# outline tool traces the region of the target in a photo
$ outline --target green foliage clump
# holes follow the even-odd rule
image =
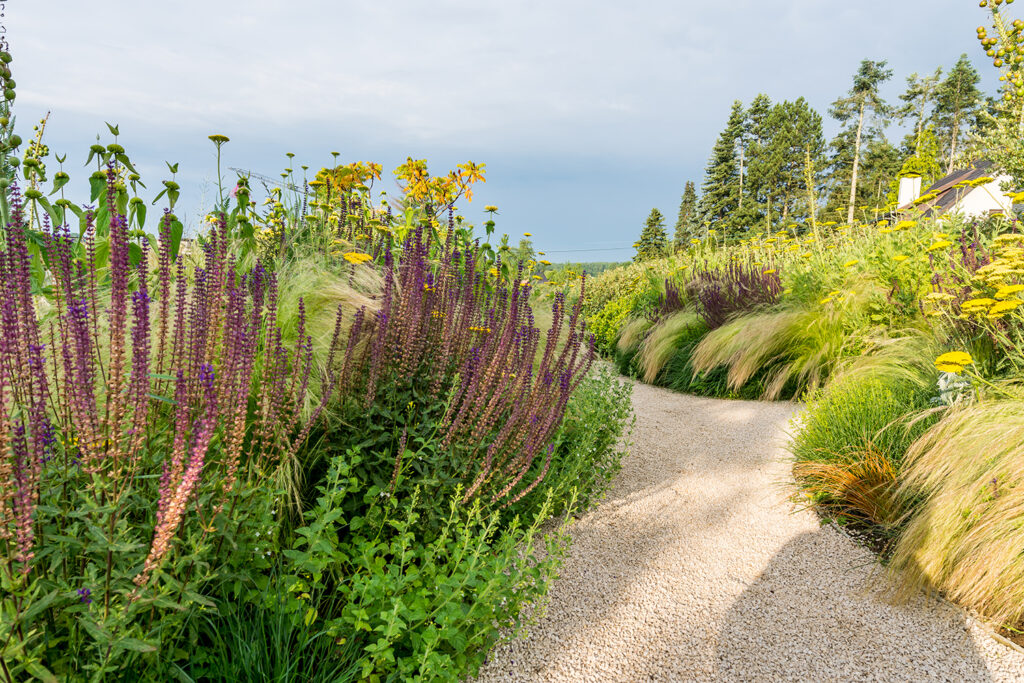
[[[639,239],[635,246],[637,251],[634,260],[639,261],[654,259],[665,255],[668,247],[668,241],[663,214],[656,208],[652,208]]]
[[[866,374],[848,375],[814,392],[808,397],[807,406],[799,417],[791,448],[796,462],[847,462],[861,458],[866,451],[874,450],[898,466],[912,443],[924,432],[929,423],[926,419],[914,420],[916,411],[928,408],[935,391],[930,386],[924,387],[901,378],[888,375]]]
[[[574,499],[578,510],[585,511],[594,505],[603,495],[620,469],[625,446],[623,440],[632,429],[634,419],[631,402],[632,384],[621,381],[606,365],[592,371],[571,397],[563,424],[555,438],[555,449],[557,454],[544,481],[545,488],[553,498],[553,514],[564,513],[567,501]],[[522,516],[533,514],[539,498],[523,500],[524,505],[517,508]]]

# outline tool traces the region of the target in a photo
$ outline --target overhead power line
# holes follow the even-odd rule
[[[543,250],[547,253],[563,253],[586,252],[611,251],[631,250],[636,247],[631,246],[626,247],[600,248],[557,250]]]

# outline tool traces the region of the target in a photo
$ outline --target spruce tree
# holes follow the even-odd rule
[[[746,160],[746,176],[743,185],[743,200],[740,215],[742,221],[749,226],[760,225],[766,215],[772,180],[767,148],[772,132],[770,119],[773,105],[769,97],[762,92],[754,98],[745,113],[743,137]]]
[[[811,192],[817,193],[819,177],[816,170],[822,168],[825,148],[821,116],[801,96],[794,102],[785,101],[774,107],[772,116],[775,132],[770,146],[776,170],[777,211],[780,221],[787,223],[794,220],[807,220],[809,211],[808,202],[807,174],[808,160],[814,171],[811,177]]]
[[[636,245],[637,251],[633,261],[639,261],[657,258],[664,256],[667,250],[667,237],[664,218],[658,208],[653,208],[647,219],[639,240]]]
[[[833,103],[829,114],[845,126],[835,140],[850,145],[849,155],[852,159],[848,187],[849,196],[846,220],[852,224],[856,205],[862,145],[866,133],[873,128],[872,122],[883,126],[887,124],[892,112],[890,108],[881,97],[879,91],[880,85],[892,77],[892,70],[887,68],[887,62],[864,59],[854,75],[853,84],[847,95],[838,99]],[[839,149],[834,161],[843,159],[845,155]]]
[[[753,105],[748,111],[748,136],[749,164],[747,205],[750,210],[743,213],[757,229],[769,230],[780,221],[800,220],[808,217],[809,205],[817,202],[809,200],[807,170],[811,167],[811,191],[816,198],[820,183],[820,170],[824,165],[823,157],[825,146],[822,130],[822,118],[802,97],[793,102],[785,101],[771,106],[765,113],[755,116],[757,110]],[[769,102],[765,96],[757,96],[764,103]]]
[[[933,119],[944,153],[947,174],[952,170],[956,155],[965,130],[975,123],[983,103],[982,94],[978,87],[980,76],[971,63],[966,54],[962,54],[947,76],[936,89]]]
[[[699,223],[697,215],[697,199],[694,182],[687,181],[682,195],[674,236],[674,245],[677,249],[683,247],[687,241],[695,236],[699,227]]]
[[[726,232],[738,225],[737,211],[740,197],[738,147],[742,139],[744,118],[742,102],[736,100],[733,105],[725,130],[721,133],[713,148],[705,173],[699,207],[701,221],[715,226]]]

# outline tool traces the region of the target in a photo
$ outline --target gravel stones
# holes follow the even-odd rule
[[[833,529],[821,527],[812,511],[795,511],[786,499],[789,467],[783,446],[793,404],[706,400],[637,383],[633,401],[638,418],[633,445],[608,499],[572,527],[573,544],[544,615],[526,639],[504,643],[491,656],[478,681],[1024,681],[1024,656],[1000,644],[956,608],[923,595],[907,604],[892,604],[886,578],[871,554]]]

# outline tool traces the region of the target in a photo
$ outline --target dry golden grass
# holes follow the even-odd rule
[[[1024,622],[1024,400],[983,402],[961,409],[954,409],[912,446],[907,456],[907,466],[898,494],[906,501],[914,501],[915,512],[897,542],[891,566],[900,572],[906,595],[924,586],[943,590],[951,599],[1001,624],[1017,626]]]
[[[846,516],[883,527],[887,527],[897,522],[901,515],[902,507],[895,493],[898,472],[891,460],[867,443],[855,453],[849,452],[828,461],[802,461],[794,464],[793,472],[802,492],[816,498],[822,496],[833,509]]]

